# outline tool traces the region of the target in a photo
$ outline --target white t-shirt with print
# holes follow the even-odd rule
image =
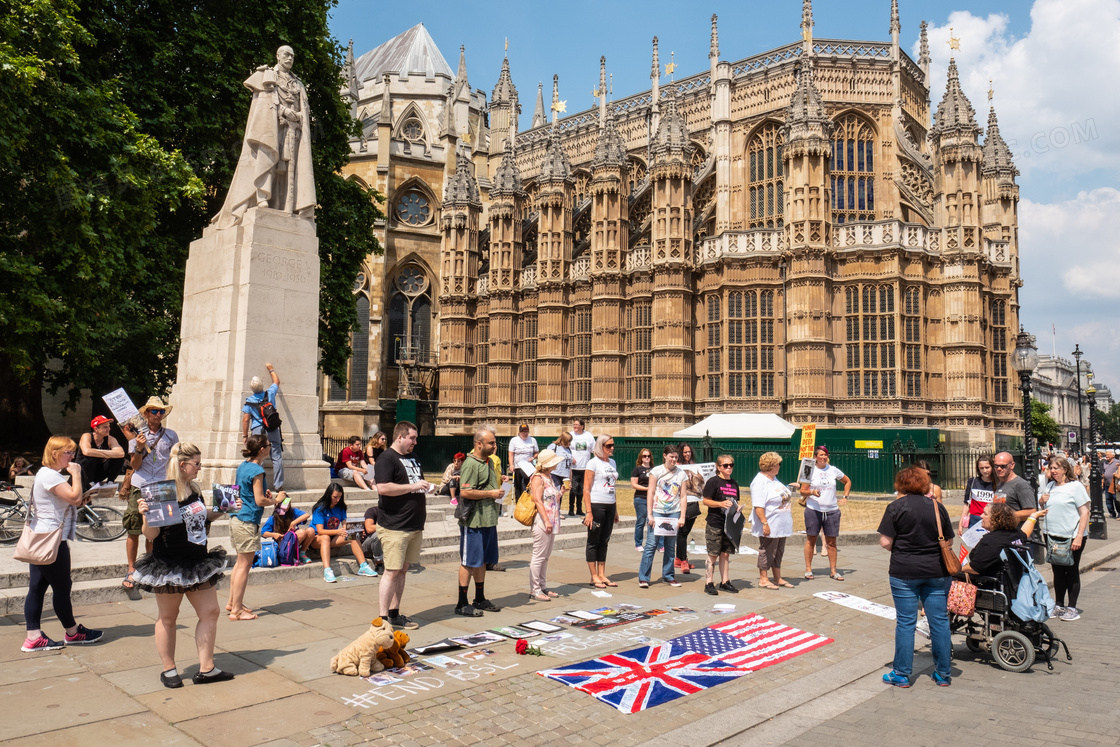
[[[838,503],[836,491],[837,482],[846,476],[839,468],[829,464],[822,470],[814,465],[810,485],[810,489],[820,491],[820,496],[809,496],[806,501],[807,508],[827,513],[838,510]]]
[[[587,464],[586,469],[594,471],[594,479],[591,486],[590,501],[594,504],[616,504],[615,488],[618,477],[618,473],[614,458],[604,461],[595,456]]]
[[[518,467],[526,462],[532,463],[534,454],[539,452],[536,440],[532,436],[526,439],[516,436],[510,440],[508,451],[513,454],[514,467]]]
[[[752,534],[757,537],[764,536],[763,524],[753,509],[762,508],[770,529],[770,538],[790,537],[793,531],[792,506],[792,493],[788,487],[776,478],[770,478],[759,472],[751,483],[752,523]]]
[[[581,434],[577,435],[572,431],[572,442],[570,447],[573,454],[574,462],[574,468],[578,470],[586,470],[589,462],[592,456],[592,451],[596,440],[593,434],[586,430]]]

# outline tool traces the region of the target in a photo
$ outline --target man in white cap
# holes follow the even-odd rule
[[[142,432],[129,423],[122,424],[122,431],[130,438],[128,450],[133,471],[127,509],[124,515],[123,523],[128,533],[126,540],[126,555],[128,563],[128,571],[122,584],[129,593],[135,588],[131,578],[135,566],[143,520],[137,507],[141,489],[146,483],[166,480],[171,448],[180,440],[175,432],[163,426],[163,421],[170,413],[172,408],[166,404],[158,397],[152,396],[138,411],[146,422],[147,432]],[[146,542],[146,551],[150,553],[152,549],[151,541]]]

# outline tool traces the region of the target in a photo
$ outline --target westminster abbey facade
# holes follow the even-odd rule
[[[547,437],[575,417],[589,418],[596,433],[666,436],[714,412],[764,412],[831,427],[938,427],[977,442],[1018,430],[1017,393],[1008,364],[1018,320],[1017,173],[992,109],[984,131],[960,85],[953,60],[943,99],[931,112],[928,48],[924,21],[917,63],[900,48],[897,2],[892,3],[889,43],[814,39],[811,3],[804,0],[800,41],[730,63],[721,57],[716,17],[712,17],[709,68],[688,78],[665,74],[654,38],[649,91],[608,101],[605,60],[601,60],[597,108],[564,116],[555,79],[550,108],[539,85],[531,129],[518,131],[519,98],[506,60],[490,96],[469,86],[463,50],[455,75],[420,25],[348,64],[353,112],[366,125],[345,173],[386,194],[385,256],[370,258],[354,289],[363,331],[356,336],[349,386],[324,385],[324,430],[368,433],[392,421],[394,402],[412,397],[431,406],[428,432],[458,434],[488,422],[509,435],[521,421]]]

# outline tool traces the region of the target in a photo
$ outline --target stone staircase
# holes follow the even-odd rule
[[[126,600],[127,596],[121,584],[127,569],[124,537],[111,542],[88,542],[80,539],[72,545],[72,599],[75,606]],[[454,562],[458,559],[459,531],[448,497],[443,496],[427,496],[427,518],[421,552],[421,567],[437,563]],[[21,614],[28,584],[28,565],[12,560],[15,544],[0,546],[0,615]],[[531,530],[510,518],[501,518],[498,525],[500,557],[504,558],[531,553],[532,545]],[[249,585],[321,578],[322,568],[314,549],[311,556],[317,561],[305,566],[251,570]],[[565,516],[553,549],[581,548],[586,540],[586,529],[579,520]],[[366,510],[377,503],[376,492],[351,489],[345,493],[349,519],[360,519]],[[348,545],[333,552],[331,564],[337,575],[355,575],[357,566]],[[224,546],[232,559],[233,551],[229,541],[229,522],[226,516],[212,523],[209,538],[210,547]],[[318,491],[289,492],[293,504],[309,513],[314,502],[322,495]],[[634,518],[623,516],[613,532],[619,543],[632,534]],[[124,502],[113,500],[104,503],[123,510]],[[265,509],[265,518],[270,515],[271,509]]]

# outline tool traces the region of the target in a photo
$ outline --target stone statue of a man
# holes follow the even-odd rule
[[[213,221],[221,229],[240,223],[246,210],[252,207],[268,207],[313,220],[316,197],[311,158],[309,112],[306,88],[291,71],[295,57],[292,47],[283,46],[278,49],[276,67],[261,66],[243,84],[253,92],[241,155],[223,207]]]

